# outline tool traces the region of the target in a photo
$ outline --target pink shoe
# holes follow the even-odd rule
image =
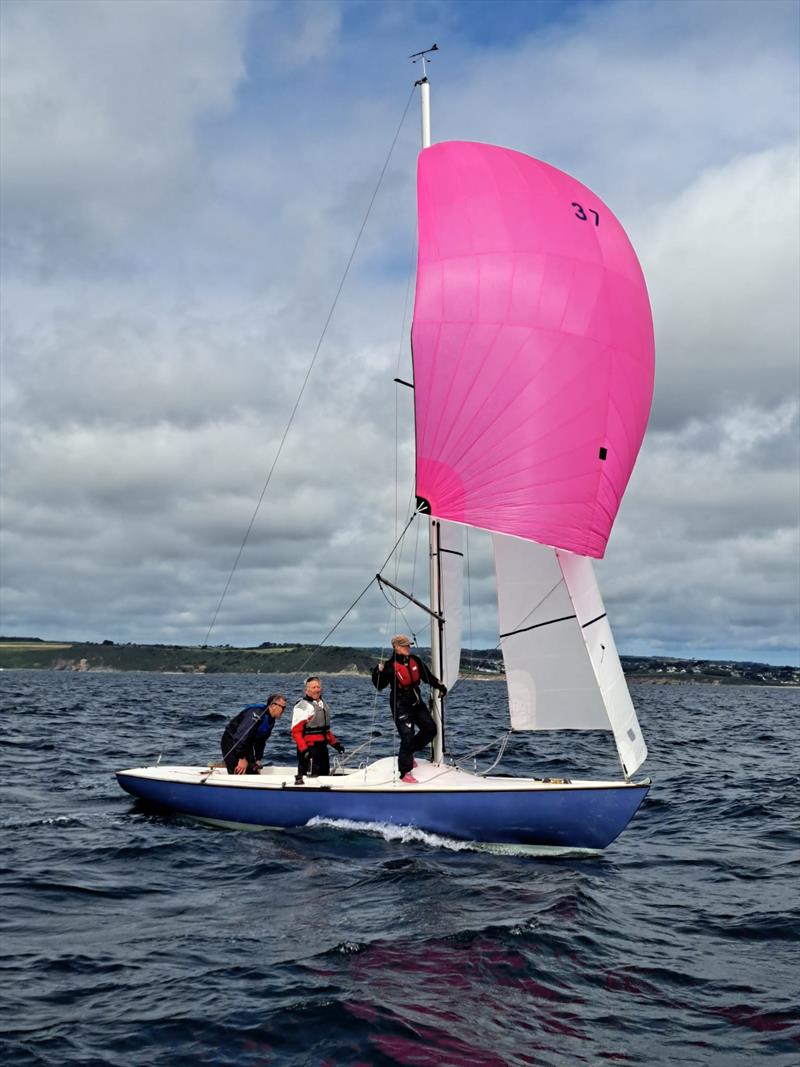
[[[406,784],[419,784],[417,779],[413,775],[411,772],[407,772],[400,780]]]

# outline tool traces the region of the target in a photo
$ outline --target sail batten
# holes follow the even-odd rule
[[[577,618],[576,613],[566,615],[525,626],[519,626],[508,632],[500,634],[501,640],[542,627],[553,625],[557,623],[569,621]]]

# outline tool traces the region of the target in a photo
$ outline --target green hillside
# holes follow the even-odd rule
[[[176,672],[189,673],[233,673],[246,672],[271,674],[313,670],[321,673],[368,672],[376,661],[379,650],[344,648],[336,646],[316,647],[312,645],[266,645],[255,648],[214,647],[70,642],[50,642],[35,640],[0,638],[0,667],[64,670]]]
[[[310,673],[331,674],[342,673],[367,674],[387,649],[264,643],[252,648],[129,644],[46,641],[36,638],[0,637],[0,669],[43,669],[73,671],[136,671],[186,673],[260,673],[265,674]],[[792,666],[776,666],[753,662],[742,663],[651,657],[622,657],[622,665],[628,680],[646,683],[697,682],[719,685],[800,685],[800,669]],[[504,675],[501,652],[495,649],[463,650],[460,673],[469,677],[498,678]],[[427,659],[427,649],[420,652]]]

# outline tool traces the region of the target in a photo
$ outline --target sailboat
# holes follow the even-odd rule
[[[457,678],[460,652],[462,530],[488,530],[492,539],[511,730],[611,730],[623,773],[618,780],[537,779],[473,773],[445,760],[444,700],[431,694],[437,733],[429,760],[418,759],[415,785],[401,782],[394,756],[295,784],[295,767],[265,766],[258,775],[229,776],[223,766],[152,766],[119,771],[118,783],[133,796],[184,815],[227,827],[301,827],[316,819],[409,827],[469,842],[596,850],[611,844],[635,816],[651,783],[633,778],[648,755],[591,563],[602,556],[646,429],[653,389],[654,339],[648,294],[637,256],[619,222],[599,198],[578,181],[547,163],[504,147],[461,141],[430,144],[430,93],[423,52],[421,81],[422,147],[418,162],[418,265],[412,334],[417,510],[428,517],[430,548],[431,669],[451,689]]]

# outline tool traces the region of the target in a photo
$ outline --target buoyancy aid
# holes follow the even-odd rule
[[[255,704],[247,706],[232,719],[228,724],[225,731],[231,740],[231,752],[235,751],[245,744],[252,732],[254,736],[269,738],[274,725],[274,721],[267,711],[267,706],[263,704]]]
[[[421,677],[419,666],[417,662],[413,657],[409,657],[408,664],[399,663],[397,659],[393,660],[393,665],[396,683],[400,688],[418,687]]]
[[[302,724],[302,732],[304,736],[311,734],[326,735],[330,728],[330,710],[324,700],[314,701],[304,698],[297,704],[305,709],[313,710],[314,714]]]

